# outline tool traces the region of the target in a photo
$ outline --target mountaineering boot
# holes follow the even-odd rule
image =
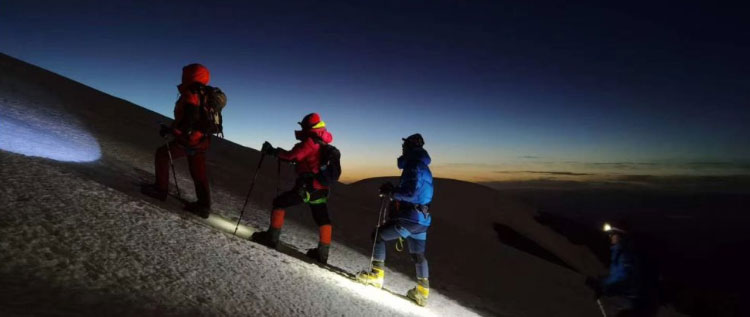
[[[385,274],[384,267],[384,263],[377,261],[373,261],[373,269],[369,272],[363,271],[359,273],[356,277],[358,281],[366,285],[374,286],[377,288],[382,288]]]
[[[167,191],[163,191],[159,189],[156,185],[150,184],[145,184],[141,186],[141,193],[142,193],[150,197],[157,199],[161,201],[165,201],[167,199],[168,193]]]
[[[278,245],[279,245],[280,229],[270,228],[268,230],[260,232],[256,232],[251,235],[250,240],[255,242],[266,246],[273,249],[277,249]]]
[[[407,292],[407,297],[415,302],[420,306],[425,306],[429,295],[429,283],[427,278],[418,278],[418,283],[415,288],[411,289]]]
[[[319,243],[318,247],[313,249],[309,249],[306,254],[309,257],[323,264],[327,264],[328,257],[330,246],[331,245],[325,245],[321,243]]]
[[[189,212],[193,213],[200,217],[204,219],[208,219],[210,212],[210,207],[204,205],[197,202],[193,202],[186,204],[184,209]]]

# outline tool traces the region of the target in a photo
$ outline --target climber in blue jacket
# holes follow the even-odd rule
[[[622,228],[607,223],[604,226],[604,232],[608,234],[611,243],[610,252],[610,263],[608,275],[600,279],[588,278],[585,283],[594,291],[597,299],[603,296],[610,297],[620,297],[623,301],[620,308],[616,316],[650,316],[646,302],[643,294],[639,259],[636,255],[632,242],[627,231]]]
[[[428,264],[424,254],[426,247],[427,231],[431,223],[431,217],[428,211],[433,198],[433,177],[428,166],[432,160],[423,146],[425,141],[420,134],[415,134],[403,139],[402,154],[397,161],[398,168],[403,171],[398,186],[394,186],[390,183],[385,183],[380,189],[381,196],[390,198],[393,202],[389,212],[389,220],[378,229],[375,241],[371,271],[362,272],[356,277],[363,283],[382,288],[385,273],[384,268],[386,253],[385,242],[400,239],[405,240],[416,266],[417,286],[407,292],[407,297],[422,306],[426,305],[429,293],[428,270]]]

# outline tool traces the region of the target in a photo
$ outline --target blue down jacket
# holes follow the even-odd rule
[[[623,296],[632,298],[636,298],[640,297],[639,276],[639,271],[636,257],[632,250],[632,246],[626,240],[611,246],[611,259],[609,271],[609,275],[602,280],[602,290],[604,295],[611,296]]]
[[[425,206],[431,203],[433,195],[433,178],[430,170],[428,166],[432,160],[423,148],[413,148],[397,159],[398,168],[403,170],[400,179],[399,185],[394,189],[393,198],[399,201],[408,203],[406,208],[401,208],[398,218],[417,223],[424,226],[430,226],[431,219],[428,213],[417,210],[417,205]]]

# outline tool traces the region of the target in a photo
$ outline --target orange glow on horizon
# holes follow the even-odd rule
[[[640,166],[636,164],[624,166],[616,162],[610,166],[589,166],[585,163],[559,163],[527,164],[435,164],[430,166],[433,176],[437,178],[446,178],[478,183],[488,182],[543,181],[558,181],[599,182],[616,181],[626,176],[706,176],[737,175],[736,171],[731,170],[723,171],[698,171],[678,165],[668,165],[656,166],[648,165]],[[402,172],[394,166],[369,166],[360,162],[354,166],[346,166],[340,182],[351,183],[370,178],[399,176]]]

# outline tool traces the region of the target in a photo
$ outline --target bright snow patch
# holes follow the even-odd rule
[[[59,161],[76,162],[86,162],[98,160],[101,155],[99,144],[93,136],[79,126],[73,117],[51,110],[37,111],[30,107],[24,107],[22,111],[11,104],[3,103],[0,117],[0,149],[29,156],[43,157]]]

